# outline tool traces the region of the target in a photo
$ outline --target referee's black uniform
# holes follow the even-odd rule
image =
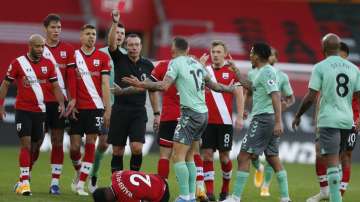
[[[129,95],[116,95],[112,109],[110,125],[111,125],[109,132],[108,143],[117,146],[126,146],[127,137],[129,137],[131,142],[138,142],[145,143],[145,138],[147,115],[145,106],[146,98],[146,91],[140,93]],[[149,78],[154,67],[151,61],[140,56],[140,59],[135,63],[131,61],[127,54],[123,54],[117,49],[114,51],[108,50],[114,63],[114,82],[122,88],[130,87],[129,85],[121,82],[121,78],[132,75],[135,76],[142,81]]]

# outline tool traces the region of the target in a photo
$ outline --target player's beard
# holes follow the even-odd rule
[[[37,61],[41,58],[42,54],[43,53],[38,53],[34,50],[31,50],[30,52],[30,56],[33,60]]]

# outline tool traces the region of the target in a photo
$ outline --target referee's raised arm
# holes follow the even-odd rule
[[[109,50],[112,52],[116,50],[117,50],[118,46],[117,47],[116,36],[116,29],[118,25],[120,18],[120,14],[119,10],[113,10],[112,13],[112,18],[113,22],[109,33],[108,40]]]

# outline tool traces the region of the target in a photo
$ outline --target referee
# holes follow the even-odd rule
[[[139,91],[131,94],[115,95],[115,99],[112,108],[112,113],[108,138],[108,143],[112,145],[113,153],[111,164],[112,172],[120,170],[123,170],[123,157],[127,139],[129,136],[131,152],[130,169],[136,171],[140,170],[142,161],[142,149],[145,142],[145,136],[147,117],[145,105],[146,97],[146,91],[134,89]],[[116,30],[120,17],[119,11],[116,10],[112,12],[113,20],[109,35],[109,52],[114,64],[114,82],[125,90],[129,85],[121,82],[121,78],[128,76],[134,76],[143,81],[149,78],[154,67],[151,61],[140,56],[142,46],[140,37],[135,34],[131,34],[126,37],[126,47],[129,54],[124,54],[118,49],[116,41]],[[159,123],[160,119],[160,113],[158,107],[158,101],[156,92],[149,92],[150,99],[155,117],[154,120],[155,131]]]

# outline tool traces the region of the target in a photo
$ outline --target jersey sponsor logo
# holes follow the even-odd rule
[[[41,69],[42,73],[45,74],[49,71],[48,70],[46,66],[42,66]]]
[[[96,66],[96,67],[100,65],[100,60],[98,59],[94,59],[93,62],[94,66]]]
[[[229,79],[229,73],[228,72],[224,72],[223,74],[222,72],[222,78],[225,79]]]
[[[60,57],[65,59],[67,56],[67,55],[66,51],[60,51]]]

